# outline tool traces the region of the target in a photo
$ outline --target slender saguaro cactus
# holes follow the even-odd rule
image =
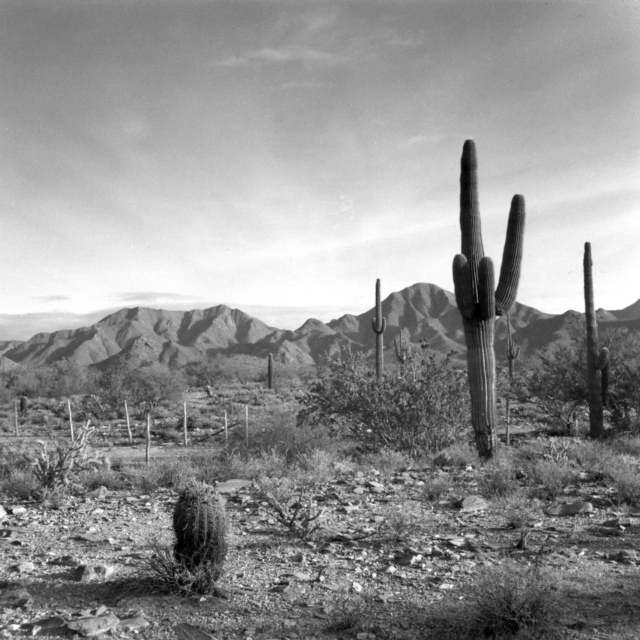
[[[584,251],[584,286],[587,344],[587,377],[590,430],[590,437],[597,439],[602,438],[604,434],[603,411],[603,400],[606,396],[606,386],[602,383],[608,379],[609,354],[608,349],[604,347],[598,351],[598,330],[595,311],[593,288],[592,260],[590,243],[586,241]]]
[[[401,376],[404,372],[404,366],[408,359],[409,351],[408,343],[402,339],[402,334],[400,331],[397,341],[394,337],[394,344],[396,356],[400,364],[401,368]]]
[[[508,332],[507,337],[507,350],[508,366],[509,380],[510,386],[513,377],[514,369],[514,361],[518,357],[520,350],[520,346],[515,346],[513,340],[509,313],[506,314]],[[505,437],[506,445],[510,446],[510,402],[511,398],[507,395],[506,402],[506,432]]]
[[[268,358],[268,389],[273,389],[274,368],[274,364],[273,355],[269,353]]]
[[[461,229],[461,254],[456,255],[453,262],[453,276],[457,306],[461,312],[467,347],[468,376],[471,400],[471,415],[478,452],[483,457],[491,457],[497,445],[496,428],[494,333],[495,317],[507,313],[515,302],[522,258],[525,215],[524,197],[516,194],[512,200],[498,286],[495,290],[493,261],[484,255],[477,190],[477,164],[475,144],[471,139],[464,143],[461,165],[460,223]]]
[[[383,334],[386,328],[386,318],[382,318],[382,313],[380,289],[380,279],[376,279],[375,296],[376,304],[375,308],[376,312],[376,317],[372,319],[372,326],[373,330],[376,335],[376,377],[379,382],[382,378],[384,365],[383,356]]]

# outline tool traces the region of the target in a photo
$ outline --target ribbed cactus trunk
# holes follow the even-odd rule
[[[584,283],[587,349],[586,359],[588,396],[590,427],[590,438],[599,439],[604,436],[603,398],[606,394],[606,388],[603,384],[603,378],[608,379],[609,354],[608,349],[603,348],[598,351],[598,330],[595,311],[593,288],[592,259],[590,242],[586,242],[584,252]]]
[[[494,335],[496,315],[507,314],[516,300],[522,257],[525,214],[524,198],[519,195],[513,196],[498,286],[495,290],[494,268],[492,260],[484,255],[478,202],[476,149],[473,141],[467,140],[464,145],[461,163],[461,190],[460,199],[461,253],[455,256],[453,264],[453,276],[457,306],[461,312],[467,347],[468,376],[471,400],[471,417],[479,456],[487,458],[493,455],[497,446]]]
[[[380,287],[380,279],[377,278],[375,288],[375,310],[376,316],[372,320],[372,326],[373,330],[376,335],[376,377],[378,381],[382,380],[384,366],[383,351],[383,336],[386,326],[386,319],[382,317],[382,313]]]
[[[508,312],[506,315],[507,321],[507,328],[508,332],[507,337],[507,352],[508,364],[509,386],[511,387],[514,370],[514,361],[518,357],[520,350],[519,346],[514,345],[510,321],[510,316]],[[509,395],[506,399],[506,423],[505,442],[508,447],[510,444],[511,406],[511,400],[510,396],[511,388],[509,389]]]
[[[273,355],[269,353],[268,358],[268,370],[267,375],[268,389],[274,389],[274,366]]]

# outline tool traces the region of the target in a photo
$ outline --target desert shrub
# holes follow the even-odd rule
[[[427,501],[435,502],[443,498],[449,491],[452,488],[453,484],[452,480],[449,475],[438,475],[438,476],[424,479],[424,485],[422,488],[423,495]]]
[[[449,467],[463,469],[478,463],[478,457],[477,450],[473,448],[466,442],[459,442],[445,448],[437,453],[432,460],[433,465],[437,467]]]
[[[612,486],[616,489],[618,501],[625,503],[631,506],[640,506],[640,475],[638,465],[629,460],[623,459],[609,471]]]
[[[486,498],[491,499],[498,497],[504,497],[512,494],[519,489],[519,484],[517,478],[516,468],[512,460],[501,456],[495,459],[485,463],[479,471],[477,480],[479,493]]]
[[[604,333],[604,343],[610,350],[610,366],[608,392],[606,405],[610,412],[610,418],[612,425],[618,429],[636,431],[640,429],[640,337],[625,328],[615,328]]]
[[[552,460],[541,459],[532,462],[525,468],[525,472],[532,496],[555,498],[562,494],[565,488],[576,481],[577,475],[576,470],[566,464],[559,463]]]
[[[586,363],[586,346],[581,348],[584,341],[575,336],[571,339],[553,344],[526,362],[514,378],[513,386],[519,400],[529,402],[541,409],[550,421],[564,433],[571,433],[575,430],[578,412],[587,405]],[[577,326],[572,330],[577,333]]]
[[[71,441],[64,443],[58,442],[50,443],[42,441],[38,442],[40,448],[38,452],[25,455],[26,460],[30,463],[42,496],[65,493],[68,489],[78,485],[79,474],[100,467],[104,462],[89,446],[89,439],[93,432],[92,428],[85,427],[79,429],[75,436]]]
[[[296,403],[262,409],[259,419],[258,429],[252,428],[250,440],[250,447],[252,451],[275,451],[285,456],[289,461],[318,449],[333,450],[337,448],[335,440],[330,437],[328,429],[321,425],[297,424],[296,419],[299,407]],[[256,418],[250,418],[254,423]]]
[[[378,450],[386,447],[407,452],[411,455],[440,449],[452,443],[468,425],[468,395],[465,372],[454,366],[450,357],[442,357],[436,354],[425,354],[412,372],[402,376],[386,374],[381,382],[377,380],[374,372],[361,355],[345,350],[342,359],[327,360],[320,368],[318,376],[301,400],[302,408],[298,416],[299,424],[327,424],[333,434],[352,438],[365,450]]]
[[[480,573],[479,577],[469,590],[468,597],[472,601],[473,611],[470,621],[475,634],[479,637],[513,637],[517,635],[542,638],[553,638],[558,614],[557,597],[552,588],[552,580],[538,565],[522,566],[514,562],[505,562],[502,566],[488,569]]]
[[[440,605],[434,625],[437,629],[437,637],[451,639],[470,639],[490,638],[499,639],[544,640],[559,637],[558,622],[560,611],[552,577],[537,564],[523,566],[514,561],[506,561],[502,565],[482,568],[474,581],[463,588],[463,602],[444,607]]]
[[[401,542],[406,542],[411,538],[419,535],[423,535],[425,530],[425,514],[419,506],[415,505],[403,504],[398,507],[388,508],[384,513],[384,520],[380,529],[380,535],[384,540],[393,544]]]
[[[0,477],[0,494],[14,499],[25,500],[37,495],[40,489],[40,484],[31,468],[12,468]]]
[[[407,453],[389,448],[383,448],[380,450],[362,455],[359,459],[360,466],[364,468],[371,468],[387,476],[400,471],[403,471],[412,466],[412,459]]]
[[[97,489],[103,486],[110,490],[119,490],[127,488],[129,484],[128,480],[123,474],[111,469],[105,468],[100,468],[80,473],[78,479],[80,484],[89,491]]]

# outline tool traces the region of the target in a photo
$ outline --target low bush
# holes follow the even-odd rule
[[[309,390],[301,399],[302,408],[298,416],[299,424],[326,424],[335,435],[353,438],[364,451],[375,451],[386,448],[404,451],[412,456],[441,449],[453,443],[468,426],[468,395],[465,371],[454,366],[451,358],[425,353],[419,363],[415,361],[413,370],[402,375],[388,374],[380,381],[361,355],[345,351],[342,358],[325,362],[319,369],[318,379],[311,384]]]

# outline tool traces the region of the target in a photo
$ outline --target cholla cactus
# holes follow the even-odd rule
[[[477,164],[475,144],[472,140],[467,140],[464,145],[461,163],[460,223],[462,240],[461,253],[455,256],[453,264],[453,276],[457,306],[462,316],[467,348],[468,373],[471,401],[472,420],[478,452],[482,457],[491,457],[497,445],[496,424],[494,330],[495,316],[508,313],[516,299],[522,257],[525,214],[524,198],[519,195],[513,197],[508,222],[506,239],[498,285],[495,289],[494,268],[492,260],[484,255],[477,190]]]
[[[94,430],[87,421],[87,426],[81,428],[70,442],[62,445],[58,442],[50,443],[43,441],[37,441],[40,448],[39,454],[24,456],[31,465],[43,495],[57,494],[66,492],[68,488],[75,486],[79,473],[97,468],[104,464],[104,460],[89,447],[89,439]]]

